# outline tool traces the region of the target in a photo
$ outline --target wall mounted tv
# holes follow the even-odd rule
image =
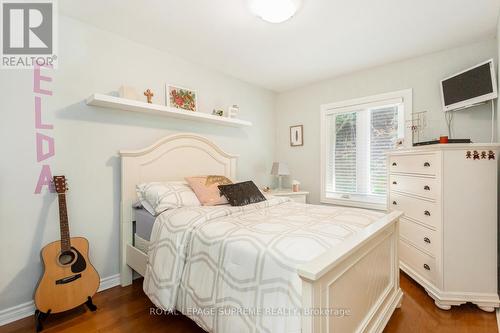
[[[444,111],[450,111],[465,108],[494,99],[498,97],[494,63],[492,59],[487,61],[442,80],[441,85],[442,101]]]

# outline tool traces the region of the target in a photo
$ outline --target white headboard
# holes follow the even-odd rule
[[[132,205],[137,201],[136,185],[144,182],[182,180],[188,176],[205,175],[212,174],[223,175],[235,180],[237,156],[226,153],[214,143],[206,138],[195,134],[184,133],[168,136],[143,149],[137,150],[120,150],[121,162],[121,245],[120,249],[121,281],[122,285],[129,285],[132,280],[132,270],[126,265],[126,249],[128,244],[132,244],[133,234],[133,229],[132,225],[133,215]]]

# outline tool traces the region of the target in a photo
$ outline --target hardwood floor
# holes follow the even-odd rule
[[[45,322],[44,332],[158,332],[203,333],[193,322],[181,315],[149,315],[152,304],[142,291],[142,280],[137,280],[132,286],[124,288],[116,287],[98,294],[94,299],[99,309],[94,314],[83,307],[61,314],[51,315]],[[434,306],[433,301],[428,297],[423,289],[406,275],[401,274],[401,285],[404,292],[404,296],[402,308],[396,310],[386,328],[385,333],[403,332],[408,333],[416,332],[471,333],[484,333],[497,332],[496,314],[484,312],[469,304],[458,307],[454,307],[449,311],[443,311]],[[34,332],[34,318],[26,318],[0,328],[0,333],[11,333]]]
[[[415,332],[463,333],[489,333],[498,332],[496,317],[495,313],[487,313],[477,308],[477,306],[470,304],[465,304],[459,307],[453,307],[448,311],[441,310],[435,306],[433,301],[427,294],[424,289],[405,274],[401,272],[401,287],[404,294],[402,308],[396,310],[390,320],[384,332],[388,333],[401,332],[411,333]]]

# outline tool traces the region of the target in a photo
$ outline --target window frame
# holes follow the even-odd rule
[[[350,109],[355,110],[359,110],[359,106],[367,104],[372,104],[383,103],[398,99],[402,100],[404,112],[403,124],[405,124],[404,129],[404,147],[411,147],[412,143],[411,140],[412,136],[410,127],[406,126],[406,122],[411,119],[412,109],[412,97],[413,93],[412,89],[406,89],[397,91],[331,103],[320,105],[320,164],[321,168],[320,173],[320,201],[321,203],[379,210],[387,210],[387,200],[379,203],[362,200],[364,196],[361,195],[351,194],[349,199],[327,197],[326,184],[326,175],[328,159],[327,155],[328,141],[327,116],[336,113],[344,113]]]

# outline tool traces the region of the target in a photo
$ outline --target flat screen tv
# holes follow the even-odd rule
[[[494,99],[498,97],[494,64],[492,59],[487,61],[442,80],[441,83],[442,101],[444,111],[449,111],[466,108],[471,106],[477,104]]]

